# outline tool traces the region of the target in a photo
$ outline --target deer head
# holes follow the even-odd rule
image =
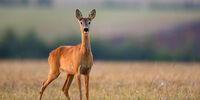
[[[94,9],[90,12],[87,18],[83,18],[82,14],[79,9],[76,9],[76,18],[77,18],[80,25],[81,32],[85,34],[88,34],[89,32],[91,21],[95,18],[96,12],[96,10]]]

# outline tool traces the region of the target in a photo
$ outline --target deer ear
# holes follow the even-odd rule
[[[96,14],[96,10],[94,9],[89,13],[88,18],[92,20],[93,19],[95,18]]]
[[[83,18],[82,15],[82,14],[79,9],[76,9],[76,17],[79,21],[80,20]]]

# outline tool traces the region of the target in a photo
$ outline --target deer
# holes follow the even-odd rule
[[[48,59],[50,70],[47,79],[44,81],[40,90],[39,100],[41,100],[44,91],[47,86],[60,75],[61,71],[66,73],[66,79],[64,84],[62,90],[65,96],[68,100],[70,100],[70,95],[69,97],[68,91],[75,75],[77,83],[77,84],[79,92],[79,100],[82,100],[81,81],[81,74],[84,78],[84,83],[86,100],[89,100],[89,76],[93,63],[93,57],[91,49],[90,42],[89,34],[91,21],[95,18],[96,14],[96,10],[94,9],[89,13],[88,17],[84,18],[83,17],[81,11],[78,9],[76,9],[76,18],[77,18],[80,25],[81,35],[82,35],[81,44],[79,44],[76,46],[61,46],[50,52]]]

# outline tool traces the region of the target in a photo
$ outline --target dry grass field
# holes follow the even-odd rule
[[[200,100],[200,63],[188,63],[166,62],[113,62],[95,61],[93,68],[91,72],[90,89],[90,100]],[[0,100],[36,100],[38,96],[40,86],[47,76],[49,69],[48,65],[47,60],[0,60]],[[61,90],[65,80],[65,76],[63,72],[55,81],[48,86],[43,96],[43,100],[66,100],[64,95]],[[70,88],[70,95],[72,100],[78,100],[78,91],[75,80],[73,80],[73,84]]]

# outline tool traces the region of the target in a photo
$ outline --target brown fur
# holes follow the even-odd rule
[[[80,78],[81,74],[84,76],[85,90],[86,99],[89,100],[89,75],[91,68],[93,64],[93,57],[90,45],[89,32],[84,32],[84,27],[87,26],[89,30],[89,24],[91,20],[95,17],[96,13],[95,9],[91,11],[88,17],[89,18],[82,18],[82,16],[81,12],[77,9],[76,12],[76,16],[80,24],[81,31],[82,35],[82,43],[77,45],[78,46],[61,46],[51,52],[48,59],[50,67],[50,70],[47,78],[43,83],[42,88],[41,86],[39,100],[41,100],[43,93],[45,89],[52,81],[58,77],[61,72],[61,70],[65,72],[66,72],[66,80],[62,89],[67,99],[70,100],[70,98],[68,92],[69,88],[74,77],[74,75],[76,76],[78,88],[79,88],[79,100],[82,100],[81,85],[81,80]]]

